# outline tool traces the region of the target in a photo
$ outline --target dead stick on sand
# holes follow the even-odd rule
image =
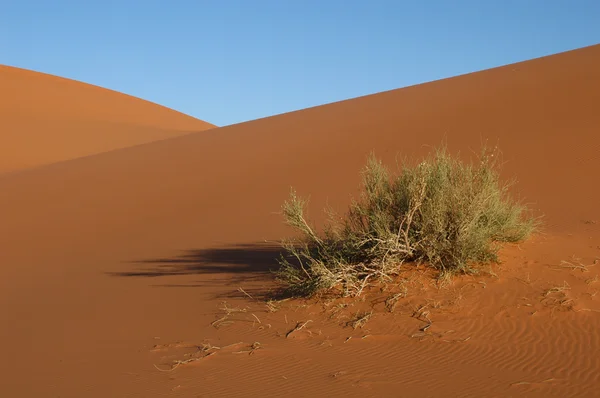
[[[221,348],[224,349],[236,346],[243,344],[245,343],[243,342],[239,342],[237,343],[233,343],[223,347]]]
[[[260,343],[258,342],[256,342],[251,345],[249,350],[245,350],[241,351],[233,352],[233,354],[242,354],[247,353],[250,355],[251,355],[257,350],[262,348]]]
[[[246,295],[248,297],[252,300],[254,300],[254,298],[241,287],[239,287],[238,290],[239,291]]]
[[[217,323],[218,324],[223,321],[224,321],[228,318],[229,314],[227,314],[223,316],[223,317],[216,320],[211,323],[211,326],[216,327],[217,327]]]
[[[431,321],[430,323],[427,324],[419,329],[422,332],[426,332],[432,325]]]
[[[553,381],[556,379],[554,378],[550,378],[539,382],[525,382],[527,381],[512,383],[511,386],[526,385],[536,384],[540,384],[548,382]]]
[[[162,369],[160,368],[155,364],[152,365],[158,370],[162,372],[171,372],[175,370],[179,365],[179,363],[175,364],[177,365],[171,367],[171,369]]]
[[[471,338],[471,336],[468,337],[463,339],[457,339],[451,340],[445,339],[441,340],[441,341],[449,343],[460,342],[466,342],[470,340]]]
[[[152,365],[158,370],[162,372],[171,372],[178,368],[180,365],[184,365],[193,362],[199,361],[203,359],[213,355],[216,352],[211,352],[204,356],[199,358],[193,358],[185,360],[179,360],[175,361],[175,365],[172,366],[171,369],[162,369],[160,368],[155,364]]]
[[[259,322],[257,323],[262,324],[261,320],[254,314],[250,314]]]
[[[303,323],[302,322],[298,322],[296,326],[286,334],[286,338],[288,338],[291,334],[304,328],[308,323],[312,322],[312,320],[309,320]]]

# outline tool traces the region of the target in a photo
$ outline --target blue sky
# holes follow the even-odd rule
[[[591,0],[405,1],[363,0],[151,0],[139,1],[117,0],[88,1],[0,0],[0,63],[62,76],[105,87],[156,102],[221,126],[461,74],[600,43],[600,1]]]

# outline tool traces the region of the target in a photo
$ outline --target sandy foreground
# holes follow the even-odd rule
[[[0,83],[14,88],[1,93],[0,176],[0,351],[0,397],[126,397],[296,396],[493,397],[518,396],[594,397],[600,386],[600,164],[600,45],[591,47],[481,72],[207,131],[210,125],[143,101],[97,88],[31,72],[0,67]],[[265,297],[276,287],[269,273],[279,252],[275,242],[291,233],[277,213],[291,186],[311,198],[311,216],[317,224],[323,220],[320,210],[327,203],[342,212],[359,185],[359,172],[371,150],[391,165],[397,155],[419,159],[445,138],[451,151],[468,157],[485,141],[499,144],[505,159],[504,173],[519,179],[514,191],[544,215],[545,231],[524,244],[506,246],[491,274],[458,278],[448,287],[438,288],[426,267],[408,271],[401,280],[408,293],[403,297],[399,286],[371,290],[363,300],[288,301],[267,305]],[[53,99],[56,94],[70,92],[60,105]],[[30,140],[46,142],[40,148]]]

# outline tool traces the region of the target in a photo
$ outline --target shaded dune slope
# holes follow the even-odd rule
[[[172,137],[188,132],[205,130],[215,126],[153,103],[106,89],[72,80],[22,69],[0,65],[0,168],[0,173],[81,157],[106,151]]]
[[[13,175],[0,176],[1,257],[4,277],[0,279],[0,324],[0,341],[9,342],[1,368],[7,392],[109,395],[115,392],[140,396],[167,393],[178,384],[151,367],[149,357],[139,350],[154,343],[153,339],[201,339],[199,330],[207,333],[219,302],[241,283],[270,286],[256,268],[261,256],[212,260],[221,271],[202,272],[191,258],[185,275],[151,278],[117,278],[105,274],[139,270],[139,261],[178,266],[185,271],[186,261],[178,257],[185,250],[200,250],[279,239],[288,233],[278,212],[292,185],[302,194],[311,195],[311,215],[316,222],[323,220],[319,210],[327,203],[342,210],[359,185],[358,173],[371,150],[390,163],[397,154],[418,159],[445,139],[451,151],[468,155],[484,141],[500,145],[506,162],[504,172],[519,179],[515,190],[545,216],[546,234],[558,237],[552,252],[556,254],[566,236],[576,240],[563,248],[587,247],[600,238],[600,232],[582,221],[600,220],[598,172],[600,144],[597,134],[600,123],[600,45],[531,61],[222,128],[214,134],[193,134],[54,164]],[[380,393],[388,386],[379,376],[393,369],[398,383],[408,379],[407,392],[419,393],[433,377],[438,392],[494,396],[494,377],[520,377],[525,370],[499,347],[453,345],[437,351],[437,362],[424,355],[421,346],[409,345],[402,349],[384,342],[381,352],[363,348],[361,358],[339,346],[332,351],[321,351],[305,342],[291,347],[275,339],[267,357],[245,357],[234,365],[217,358],[208,379],[195,379],[208,370],[184,370],[183,376],[196,392],[211,386],[231,396],[263,392],[264,383],[271,383],[273,397],[285,390],[305,393],[344,392],[355,395],[365,391],[353,389],[360,380],[334,385],[318,371],[334,371],[340,360],[373,382],[365,387]],[[532,342],[541,326],[504,325],[508,334]],[[492,374],[490,383],[474,383],[467,374],[483,367]],[[257,338],[241,328],[213,337],[237,339]],[[581,390],[599,382],[596,377],[585,373]],[[489,327],[477,320],[468,327],[490,333]],[[572,366],[598,366],[592,356]],[[559,342],[563,332],[543,329]],[[228,381],[232,371],[242,378],[234,385]],[[412,358],[421,365],[415,368],[401,358]],[[277,376],[286,368],[295,379]],[[459,374],[461,354],[465,359],[465,372]],[[257,380],[255,365],[262,369]],[[598,342],[582,338],[583,344]],[[569,336],[579,332],[568,328]],[[501,337],[499,345],[511,339]]]

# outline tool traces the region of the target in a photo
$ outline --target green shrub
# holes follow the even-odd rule
[[[288,293],[297,296],[309,296],[335,288],[341,288],[343,295],[358,296],[369,283],[384,280],[390,281],[404,263],[426,263],[439,270],[442,277],[459,272],[475,273],[481,264],[496,261],[500,242],[516,242],[525,239],[536,228],[536,221],[528,215],[526,207],[510,198],[508,190],[511,184],[499,182],[498,149],[491,151],[484,150],[476,163],[464,163],[452,157],[443,146],[418,165],[404,165],[398,175],[392,176],[386,167],[372,155],[363,172],[363,193],[359,200],[353,201],[344,219],[337,222],[331,216],[322,233],[318,233],[305,217],[306,200],[298,197],[293,189],[282,209],[286,222],[301,233],[301,238],[283,241],[285,253],[279,260],[278,279],[287,286]]]

